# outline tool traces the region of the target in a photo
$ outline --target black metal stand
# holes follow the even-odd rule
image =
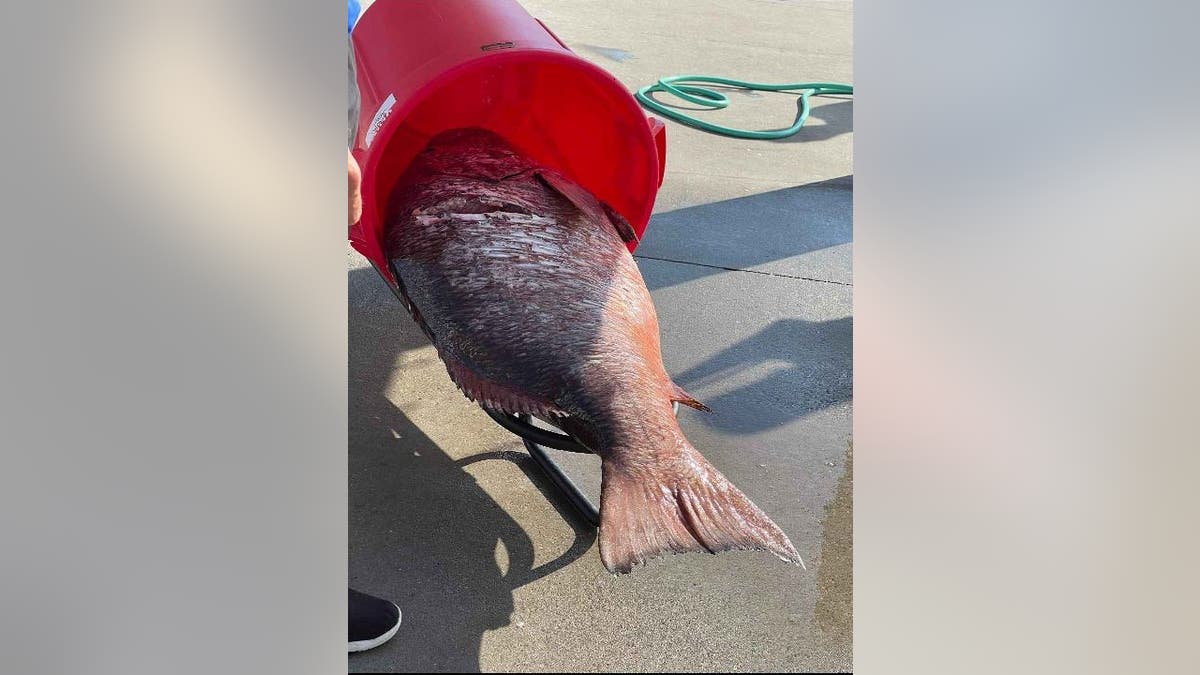
[[[522,438],[526,449],[539,467],[567,499],[576,512],[595,528],[600,526],[600,515],[598,507],[591,502],[548,454],[544,448],[552,448],[571,452],[591,454],[591,450],[569,435],[554,432],[534,426],[529,415],[507,415],[485,408],[485,412],[502,426]],[[677,415],[679,407],[678,403],[673,403],[673,410]]]
[[[522,438],[526,449],[539,467],[566,498],[577,513],[594,527],[598,527],[600,523],[599,509],[582,492],[579,488],[546,453],[545,447],[572,452],[591,454],[590,450],[568,435],[554,432],[533,426],[529,415],[511,416],[485,408],[485,412],[502,426]]]

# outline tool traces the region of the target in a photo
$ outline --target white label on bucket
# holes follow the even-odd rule
[[[396,101],[394,94],[390,94],[377,111],[373,118],[365,136],[365,144],[368,149],[378,131],[389,115],[392,108]]]

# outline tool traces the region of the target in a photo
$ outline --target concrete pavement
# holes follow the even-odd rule
[[[636,255],[659,312],[666,369],[686,388],[717,411],[712,416],[681,408],[681,424],[696,447],[786,530],[808,564],[808,571],[787,566],[766,553],[673,556],[616,579],[602,568],[591,529],[577,522],[538,473],[519,442],[458,393],[430,346],[364,260],[350,253],[350,581],[357,588],[398,601],[405,621],[394,641],[349,659],[351,672],[452,671],[842,671],[851,669],[851,378],[852,102],[825,98],[798,137],[778,142],[731,140],[669,123],[667,175],[645,240]],[[852,82],[851,2],[746,0],[723,2],[525,1],[524,5],[578,53],[612,72],[632,90],[666,74],[703,73],[769,82],[820,80]],[[713,120],[763,128],[785,126],[795,114],[795,97],[768,94],[740,96]],[[563,466],[589,491],[598,492],[598,459],[560,453]]]

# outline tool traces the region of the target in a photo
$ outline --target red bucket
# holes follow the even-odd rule
[[[349,231],[352,246],[370,260],[394,286],[383,246],[384,211],[392,188],[412,159],[434,135],[449,129],[475,126],[495,131],[532,159],[573,179],[626,218],[640,237],[647,225],[665,169],[665,128],[659,120],[646,117],[632,95],[609,73],[576,55],[514,0],[378,0],[363,13],[352,32],[362,104],[357,135],[352,150],[363,171],[363,211],[361,221]]]

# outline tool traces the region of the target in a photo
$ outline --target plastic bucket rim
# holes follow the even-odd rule
[[[355,249],[375,262],[386,264],[385,260],[375,258],[382,250],[382,210],[385,206],[378,198],[378,180],[375,174],[384,154],[380,149],[387,147],[406,118],[436,90],[453,83],[454,79],[481,67],[492,67],[500,63],[548,59],[586,71],[592,79],[603,81],[606,86],[625,93],[623,105],[631,118],[635,115],[645,121],[645,131],[637,141],[646,156],[656,162],[655,171],[649,172],[644,192],[649,198],[644,200],[643,213],[623,215],[641,230],[645,229],[653,209],[661,168],[656,164],[661,161],[647,116],[621,82],[609,72],[569,51],[539,47],[520,47],[498,52],[490,52],[459,62],[421,83],[402,101],[398,100],[376,133],[371,145],[375,152],[362,145],[358,137],[352,150],[363,171],[363,214],[355,228],[360,235],[357,239],[352,235],[351,239]],[[360,135],[365,138],[365,129]]]

